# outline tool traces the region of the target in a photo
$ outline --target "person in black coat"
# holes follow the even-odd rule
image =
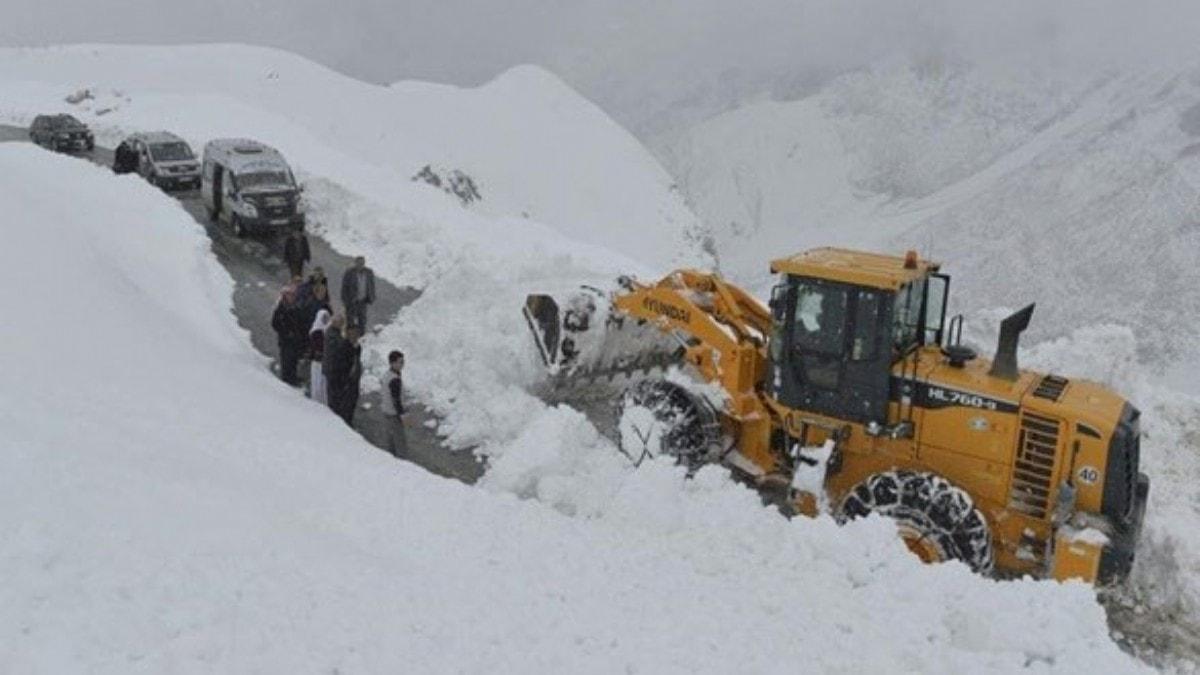
[[[279,350],[280,378],[291,386],[300,386],[300,381],[297,371],[299,361],[306,348],[308,327],[306,310],[296,300],[294,288],[289,287],[281,295],[272,316],[272,326],[277,334]]]
[[[363,373],[363,369],[361,357],[362,349],[360,342],[360,330],[356,328],[351,328],[347,340],[350,346],[350,354],[349,358],[350,364],[349,376],[345,391],[346,398],[343,404],[342,416],[348,425],[353,426],[353,418],[358,406],[361,390],[361,380]]]
[[[137,170],[138,158],[136,152],[132,149],[127,141],[123,141],[117,147],[114,152],[114,160],[112,168],[114,173],[121,174],[131,173]]]
[[[347,325],[357,326],[361,331],[367,330],[367,309],[376,299],[374,272],[366,266],[364,257],[357,256],[354,265],[346,270],[343,276],[340,292],[342,301],[347,313]]]
[[[348,424],[352,426],[354,413],[358,402],[360,381],[362,376],[360,333],[356,327],[346,326],[340,333],[332,328],[327,332],[322,368],[327,380],[328,406]]]
[[[318,265],[313,267],[313,269],[308,278],[300,285],[299,289],[300,297],[305,301],[318,296],[323,300],[328,302],[329,294],[328,281],[322,267]]]
[[[291,276],[302,276],[304,266],[311,258],[310,246],[306,235],[299,231],[293,231],[285,241],[284,250],[284,259],[288,264]]]

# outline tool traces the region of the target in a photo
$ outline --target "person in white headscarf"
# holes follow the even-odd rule
[[[328,404],[327,385],[322,368],[322,363],[325,351],[326,333],[333,321],[330,311],[326,309],[320,309],[317,313],[311,326],[308,337],[308,354],[310,361],[310,387],[309,394],[312,399],[324,404]]]

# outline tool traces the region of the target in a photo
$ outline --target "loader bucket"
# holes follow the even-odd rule
[[[543,363],[557,382],[593,380],[661,369],[678,360],[679,352],[677,341],[646,322],[626,319],[613,314],[607,291],[591,286],[582,286],[577,290],[559,299],[545,294],[529,294],[522,310]]]
[[[560,311],[557,303],[551,296],[540,294],[532,294],[527,297],[523,312],[545,367],[553,369],[557,365],[559,352],[560,330]]]

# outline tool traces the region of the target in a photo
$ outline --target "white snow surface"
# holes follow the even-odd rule
[[[0,262],[10,278],[0,288],[3,306],[22,321],[6,323],[0,366],[7,375],[0,391],[0,512],[0,661],[8,672],[375,672],[398,669],[425,671],[770,671],[801,661],[822,670],[1034,670],[1136,669],[1106,637],[1102,611],[1082,584],[1000,583],[980,579],[958,565],[925,568],[903,551],[886,522],[874,520],[839,529],[828,518],[787,522],[714,469],[686,481],[675,467],[657,464],[628,475],[602,515],[572,519],[546,506],[437,479],[373,450],[326,411],[275,381],[249,346],[230,311],[232,282],[213,257],[204,233],[173,201],[140,181],[26,145],[0,144],[0,198],[6,206]],[[587,442],[576,412],[546,410],[527,443]]]

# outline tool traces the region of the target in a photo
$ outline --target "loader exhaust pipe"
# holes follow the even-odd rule
[[[1032,303],[1003,320],[1001,324],[997,350],[989,373],[991,376],[1015,382],[1019,374],[1017,350],[1021,333],[1026,330],[1030,322],[1036,303]]]

